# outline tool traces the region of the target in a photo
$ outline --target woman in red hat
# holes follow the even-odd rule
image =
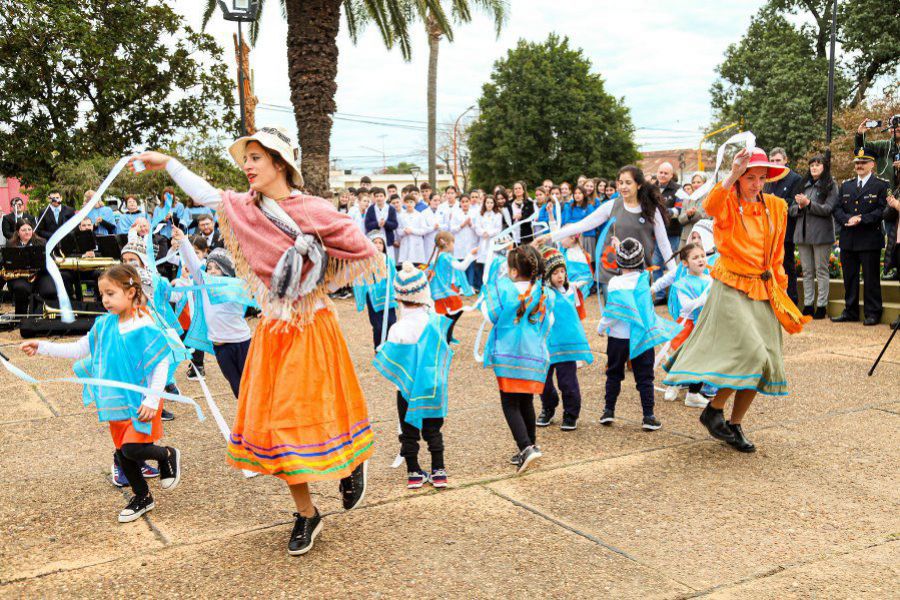
[[[690,337],[668,362],[666,385],[684,386],[693,383],[707,383],[720,389],[700,416],[700,420],[712,436],[743,452],[754,452],[756,447],[744,435],[741,424],[744,416],[758,393],[780,396],[788,394],[782,351],[782,327],[789,333],[798,333],[810,318],[802,315],[786,294],[787,278],[783,265],[785,259],[783,245],[786,230],[787,206],[779,197],[761,193],[765,182],[777,181],[789,172],[786,166],[770,163],[763,149],[755,148],[752,152],[744,148],[735,156],[729,176],[712,189],[702,207],[714,220],[714,239],[720,255],[710,275],[714,280],[707,302]],[[730,421],[724,420],[723,408],[733,395],[734,400]]]

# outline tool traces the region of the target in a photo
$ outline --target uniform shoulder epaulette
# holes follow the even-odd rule
[[[890,182],[886,179],[880,177],[876,175],[874,175],[874,178],[884,183],[889,184]]]
[[[853,181],[857,178],[855,177],[850,177],[852,178],[848,178],[842,181],[842,184],[845,183]]]

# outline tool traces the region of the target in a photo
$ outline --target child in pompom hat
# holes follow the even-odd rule
[[[555,372],[562,397],[563,411],[561,430],[568,431],[576,429],[581,406],[580,388],[577,376],[578,360],[590,365],[594,360],[578,311],[581,300],[574,285],[569,282],[565,257],[559,250],[545,246],[541,251],[545,266],[544,281],[548,291],[555,299],[552,312],[553,318],[548,341],[548,349],[550,356],[550,366],[541,396],[542,410],[536,422],[537,426],[545,427],[551,424],[560,399],[553,382],[553,376]]]
[[[447,385],[452,354],[447,339],[447,331],[451,324],[451,320],[433,312],[433,304],[426,274],[409,262],[404,262],[394,281],[395,298],[401,307],[399,320],[390,328],[387,340],[379,349],[374,361],[375,368],[397,387],[397,406],[401,429],[399,440],[401,444],[401,456],[406,460],[408,473],[407,488],[416,490],[429,482],[436,488],[447,487],[447,475],[444,462],[444,448],[441,430],[448,407]],[[431,457],[431,473],[423,470],[418,461],[419,439],[426,441]]]

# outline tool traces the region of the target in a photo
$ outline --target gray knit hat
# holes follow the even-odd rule
[[[629,237],[621,241],[616,251],[616,259],[618,267],[622,269],[642,269],[644,266],[644,250],[642,244],[636,239]]]
[[[207,257],[207,263],[212,262],[216,264],[225,276],[230,277],[235,277],[235,265],[229,253],[223,248],[214,248]]]

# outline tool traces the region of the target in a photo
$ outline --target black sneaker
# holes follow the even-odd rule
[[[742,428],[740,424],[733,424],[727,421],[726,422],[727,425],[733,433],[734,437],[733,441],[727,443],[740,452],[748,453],[752,453],[756,451],[755,445],[745,437]]]
[[[168,455],[168,460],[160,462],[160,487],[164,490],[168,491],[174,489],[180,482],[182,471],[180,464],[180,452],[177,448],[167,447]]]
[[[198,380],[198,375],[205,378],[205,367],[196,365],[190,363],[187,372],[187,379],[192,380]]]
[[[734,434],[727,424],[723,414],[723,410],[714,408],[710,402],[704,409],[699,416],[699,420],[706,428],[711,436],[717,439],[730,443],[734,438]]]
[[[543,456],[537,446],[532,445],[527,447],[520,452],[517,473],[521,473],[526,470],[531,463]]]
[[[126,523],[134,521],[138,519],[144,514],[155,507],[154,501],[152,495],[148,493],[146,496],[133,496],[125,508],[121,510],[118,516],[118,522],[122,523]]]
[[[172,421],[176,418],[175,417],[174,414],[164,409],[162,409],[161,414],[161,420],[165,422]]]
[[[512,464],[518,466],[520,463],[521,457],[519,452],[518,452],[511,456],[509,460],[510,464]]]
[[[350,510],[358,506],[364,500],[367,483],[367,460],[356,467],[350,476],[341,479],[339,488],[342,498],[343,506],[345,510]]]
[[[602,415],[600,420],[600,424],[607,426],[611,426],[615,420],[614,411],[607,409],[605,409]]]
[[[310,551],[314,544],[315,539],[321,531],[323,526],[320,513],[316,510],[314,517],[304,517],[298,513],[293,513],[296,519],[291,534],[289,542],[288,551],[289,555],[295,556],[302,555]]]
[[[577,429],[577,418],[564,413],[560,429],[564,431],[572,431]]]
[[[536,421],[536,425],[542,427],[548,426],[552,423],[555,410],[543,409],[540,414]]]
[[[650,415],[643,418],[642,425],[642,429],[651,431],[660,429],[662,425],[658,418],[654,415]]]

